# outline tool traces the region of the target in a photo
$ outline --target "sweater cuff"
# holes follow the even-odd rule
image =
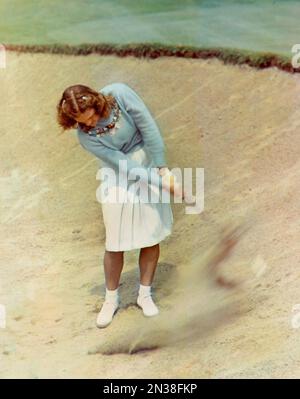
[[[167,164],[164,152],[159,152],[161,153],[156,153],[152,155],[153,162],[155,167],[160,167],[167,166]]]

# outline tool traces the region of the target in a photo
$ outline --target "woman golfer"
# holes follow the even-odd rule
[[[141,170],[140,181],[147,185],[147,190],[159,190],[159,199],[163,190],[167,190],[174,195],[178,194],[174,179],[166,165],[164,143],[157,125],[147,107],[137,93],[128,84],[116,82],[108,85],[98,91],[83,85],[70,86],[64,91],[57,107],[59,125],[65,130],[76,127],[79,141],[82,147],[100,159],[102,167],[111,168],[119,177],[137,167]],[[105,300],[97,317],[97,327],[107,327],[119,306],[119,296],[118,291],[120,276],[123,267],[124,251],[139,249],[140,284],[137,299],[137,303],[145,316],[154,316],[160,313],[152,298],[151,287],[159,256],[159,242],[172,233],[173,216],[170,201],[141,202],[140,197],[142,190],[132,190],[132,185],[138,182],[127,178],[125,189],[125,193],[129,194],[126,201],[110,200],[117,191],[124,194],[124,188],[117,179],[112,183],[108,183],[106,193],[102,190],[101,205],[106,234],[104,266],[106,289]]]

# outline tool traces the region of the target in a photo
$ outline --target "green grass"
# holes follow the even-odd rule
[[[120,57],[133,56],[140,58],[149,58],[154,59],[160,57],[177,57],[203,59],[217,58],[227,64],[241,65],[245,64],[258,69],[274,67],[290,73],[300,73],[300,68],[293,68],[290,57],[264,52],[253,52],[249,51],[224,48],[202,48],[191,46],[175,45],[167,45],[159,43],[137,43],[122,45],[109,43],[97,44],[92,44],[84,43],[80,45],[73,46],[61,44],[43,45],[4,45],[8,51],[36,53],[49,53],[54,54],[77,55],[99,54],[100,55],[115,55]]]

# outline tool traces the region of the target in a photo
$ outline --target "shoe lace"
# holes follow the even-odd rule
[[[152,294],[151,293],[149,294],[141,295],[140,297],[143,301],[145,299],[149,301],[150,300],[152,300]]]
[[[118,300],[111,299],[109,298],[110,299],[105,299],[104,304],[103,302],[103,306],[106,305],[106,306],[108,305],[112,305],[114,306],[118,304]]]

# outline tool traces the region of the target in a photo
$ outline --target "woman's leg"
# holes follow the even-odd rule
[[[139,259],[140,275],[140,282],[142,285],[149,286],[151,285],[153,280],[157,264],[159,258],[160,250],[159,244],[155,244],[154,246],[141,248],[140,251]]]
[[[106,288],[109,290],[114,290],[119,287],[120,276],[123,268],[124,260],[124,253],[123,251],[117,252],[109,251],[105,250],[104,261],[104,270],[105,274]]]
[[[149,247],[141,248],[140,253],[139,259],[140,275],[140,284],[138,296],[137,300],[137,304],[141,307],[145,316],[153,316],[158,315],[159,311],[153,301],[151,291],[151,286],[156,268],[159,256],[160,251],[159,244]]]
[[[97,326],[101,328],[105,327],[110,324],[112,320],[115,313],[119,306],[119,297],[118,290],[120,277],[123,266],[123,252],[114,252],[105,250],[104,259],[104,267],[105,275],[106,289],[105,300],[99,313],[96,322]]]

